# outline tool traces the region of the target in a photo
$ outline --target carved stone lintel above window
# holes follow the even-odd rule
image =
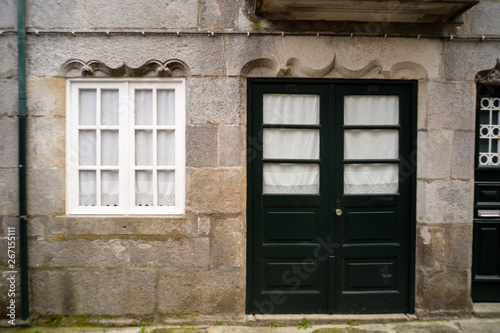
[[[115,78],[122,77],[184,77],[189,76],[189,68],[184,62],[174,59],[163,62],[156,60],[150,60],[143,65],[137,68],[132,68],[124,64],[121,66],[116,68],[112,68],[100,61],[92,60],[87,62],[76,59],[71,59],[62,65],[60,71],[60,76],[73,77],[111,77]]]
[[[500,84],[500,59],[497,59],[497,61],[496,66],[491,69],[487,70],[480,71],[476,74],[475,81],[479,83]]]
[[[391,0],[361,0],[357,1],[349,0],[247,0],[252,14],[272,20],[294,20],[298,21],[313,20],[340,21],[379,22],[438,23],[448,22],[452,21],[480,1],[474,0],[401,0],[397,1]]]

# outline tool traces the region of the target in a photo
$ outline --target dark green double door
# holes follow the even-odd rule
[[[413,313],[415,158],[415,99],[416,87],[413,82],[375,81],[248,80],[249,115],[248,178],[248,269],[247,313]]]

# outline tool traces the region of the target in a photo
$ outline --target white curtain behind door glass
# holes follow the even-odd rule
[[[344,194],[379,194],[398,193],[398,164],[352,164],[344,166]]]
[[[319,159],[319,130],[289,129],[264,129],[263,136],[263,154],[264,158],[302,159]]]
[[[344,97],[344,125],[395,125],[399,124],[399,96],[385,95],[375,96],[371,95],[363,96],[353,96],[349,95]]]
[[[344,169],[344,194],[363,194],[398,193],[398,164],[345,164]],[[399,130],[384,130],[369,129],[365,130],[344,130],[344,159],[397,159],[399,151]],[[399,125],[399,101],[398,96],[344,96],[344,125]]]
[[[319,165],[315,164],[290,164],[266,163],[263,167],[263,192],[269,194],[319,194]]]
[[[398,140],[399,134],[397,130],[344,130],[344,159],[398,159]]]
[[[319,124],[319,96],[317,95],[276,94],[264,94],[263,99],[263,116],[264,124]]]

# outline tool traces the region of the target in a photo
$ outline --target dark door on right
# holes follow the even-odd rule
[[[500,86],[484,85],[478,85],[477,94],[476,151],[474,228],[472,297],[474,302],[500,302]]]

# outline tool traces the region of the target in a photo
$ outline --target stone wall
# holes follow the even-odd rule
[[[146,318],[192,314],[244,314],[246,274],[246,77],[290,77],[418,80],[418,118],[416,268],[416,314],[462,314],[471,312],[470,285],[471,279],[475,89],[474,76],[478,71],[492,68],[500,52],[500,42],[397,38],[257,36],[235,35],[185,35],[180,37],[160,35],[73,35],[65,34],[28,35],[28,172],[30,299],[32,317],[55,315],[83,315]],[[65,177],[66,79],[60,68],[69,59],[98,60],[110,67],[118,67],[125,63],[133,69],[152,59],[163,61],[178,59],[188,65],[190,74],[186,79],[186,216],[129,217],[111,216],[65,216]],[[188,0],[155,0],[144,6],[134,0],[120,1],[119,11],[108,1],[79,1],[27,0],[27,26],[32,30],[152,29],[238,31],[272,28],[272,23],[247,16],[244,1]],[[3,135],[0,145],[0,211],[3,237],[8,227],[17,225],[17,72],[16,35],[0,35],[0,130]],[[462,36],[500,35],[495,19],[500,11],[500,1],[485,1],[464,15],[462,23],[445,27],[443,31]],[[15,28],[15,1],[8,0],[0,13],[0,29]],[[0,280],[0,307],[5,310],[6,284]],[[392,29],[391,25],[380,25],[380,29]],[[7,269],[2,258],[0,269]],[[7,247],[2,237],[2,250]]]

